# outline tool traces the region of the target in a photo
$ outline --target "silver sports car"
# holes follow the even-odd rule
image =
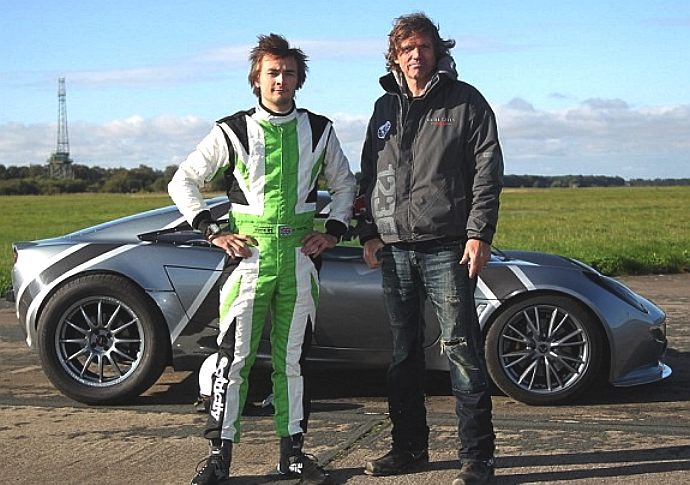
[[[224,252],[211,246],[185,222],[174,206],[134,215],[47,240],[14,243],[15,262],[12,277],[17,316],[29,347],[38,351],[44,371],[55,386],[72,399],[91,404],[120,402],[142,393],[154,383],[168,364],[179,370],[197,370],[205,357],[214,351],[217,322],[218,293],[216,285],[224,263]],[[494,383],[506,394],[528,404],[546,404],[567,401],[602,379],[616,386],[632,386],[656,381],[669,376],[672,370],[661,361],[667,346],[664,312],[655,305],[618,282],[573,259],[544,253],[495,250],[489,265],[480,275],[476,293],[477,312],[485,335],[488,367]],[[320,365],[353,368],[385,367],[390,361],[391,338],[383,306],[380,271],[366,268],[359,248],[342,245],[324,253],[321,271],[321,296],[310,359]],[[427,368],[447,370],[446,358],[439,352],[440,331],[432,311],[426,314]],[[228,203],[224,196],[209,200],[215,219],[227,219]],[[258,357],[266,362],[270,354],[268,321]],[[319,193],[320,215],[328,213],[328,193]]]

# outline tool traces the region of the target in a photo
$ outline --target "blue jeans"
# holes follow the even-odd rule
[[[393,357],[388,373],[388,395],[390,416],[393,426],[393,446],[399,449],[415,451],[428,448],[428,430],[425,405],[424,306],[427,298],[434,307],[441,329],[441,342],[443,351],[449,360],[451,383],[456,402],[460,448],[458,454],[461,461],[482,461],[493,457],[495,437],[492,422],[492,404],[483,348],[483,339],[477,317],[474,296],[476,281],[468,277],[468,266],[459,264],[464,246],[459,242],[385,245],[382,254],[384,301],[390,321],[393,339]]]

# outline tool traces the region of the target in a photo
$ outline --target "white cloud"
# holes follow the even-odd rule
[[[240,45],[230,45],[213,48],[205,52],[200,53],[196,58],[203,63],[207,63],[212,64],[220,62],[225,63],[246,63],[252,46],[248,44],[244,44]]]
[[[174,66],[163,65],[150,67],[91,71],[78,71],[69,73],[70,83],[82,87],[102,88],[107,87],[154,86],[182,83],[190,81],[199,81],[208,76],[209,72],[203,71],[201,76],[193,69],[186,65]]]
[[[334,126],[344,152],[348,159],[352,170],[356,173],[360,168],[360,159],[364,136],[368,122],[368,116],[363,116],[353,115],[345,113],[336,113],[330,117],[334,122]]]
[[[291,45],[303,50],[309,59],[360,59],[364,56],[378,58],[387,48],[386,39],[345,39],[341,40],[319,39],[288,39]],[[194,62],[213,63],[239,63],[246,64],[251,50],[255,44],[243,44],[241,45],[229,45],[211,49],[198,55],[194,56]]]
[[[533,112],[535,111],[534,107],[532,104],[521,98],[514,98],[506,104],[505,108],[516,111]]]
[[[620,99],[609,100],[589,99],[580,104],[563,110],[545,111],[536,110],[526,101],[518,99],[496,109],[506,162],[506,173],[554,174],[588,174],[619,175],[625,178],[690,177],[690,109],[690,105],[646,107],[633,108]]]
[[[516,99],[504,105],[495,107],[506,164],[506,173],[523,174],[583,174],[618,175],[625,178],[690,177],[690,105],[634,107],[621,100],[592,99],[562,110],[539,110],[526,100]],[[159,169],[182,161],[210,129],[212,122],[197,117],[161,116],[150,118],[132,117],[100,124],[79,122],[70,124],[71,153],[75,163],[108,167],[133,167],[143,164]],[[56,124],[33,124],[5,123],[0,126],[0,164],[9,165],[42,164],[55,149]],[[360,153],[369,116],[335,112],[330,115],[341,143],[353,169],[358,171]]]
[[[559,100],[571,101],[574,99],[573,96],[566,94],[558,92],[553,92],[548,95],[548,97],[552,99]]]
[[[150,86],[202,82],[218,78],[229,70],[241,67],[243,73],[247,68],[248,56],[253,44],[233,44],[214,48],[157,65],[119,69],[87,70],[70,72],[68,76],[71,84],[94,88],[133,86]],[[315,40],[291,41],[292,45],[301,47],[311,60],[357,59],[361,61],[363,57],[379,59],[386,48],[386,44],[385,40]]]
[[[106,167],[124,167],[131,168],[142,164],[161,169],[170,164],[177,164],[186,157],[211,128],[211,122],[195,117],[183,117],[163,116],[147,119],[137,116],[133,116],[123,120],[115,120],[101,124],[79,122],[70,124],[70,151],[73,163]],[[0,125],[3,134],[0,140],[0,164],[11,165],[43,164],[56,147],[56,124],[36,124],[28,125],[13,123]]]

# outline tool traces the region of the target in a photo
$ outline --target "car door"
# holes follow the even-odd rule
[[[369,269],[363,261],[361,248],[341,245],[324,253],[320,277],[320,299],[314,333],[313,357],[331,360],[335,362],[346,361],[356,366],[385,365],[389,364],[392,345],[391,334],[383,301],[381,273],[379,269]],[[440,335],[440,329],[430,305],[427,305],[425,316],[425,348],[436,344]]]

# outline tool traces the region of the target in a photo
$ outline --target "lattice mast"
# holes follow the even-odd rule
[[[66,106],[66,97],[65,78],[59,78],[58,83],[58,114],[57,137],[57,146],[55,151],[48,160],[50,176],[56,178],[73,178],[73,174],[72,161],[69,156],[69,143],[67,119]]]
[[[58,111],[57,144],[56,154],[61,154],[68,158],[69,158],[69,143],[67,119],[66,106],[66,97],[65,78],[59,78],[58,97]]]

